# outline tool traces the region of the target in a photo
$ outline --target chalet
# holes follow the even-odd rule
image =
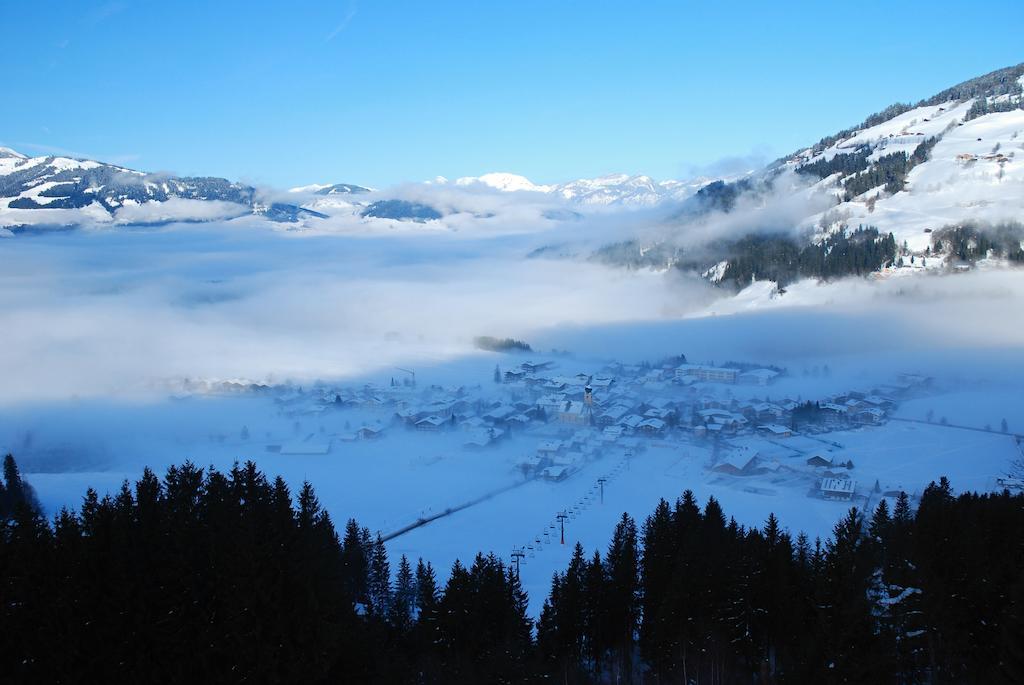
[[[785,426],[777,424],[766,424],[758,426],[758,431],[770,437],[779,438],[787,438],[792,436],[792,430]]]
[[[832,458],[827,458],[818,453],[806,459],[806,465],[814,467],[830,467],[834,464]]]
[[[440,431],[449,421],[441,417],[435,415],[431,415],[417,421],[415,425],[417,430],[428,431]]]
[[[537,448],[537,454],[542,457],[552,458],[553,456],[562,452],[564,448],[564,444],[559,440],[547,440],[540,443]]]
[[[386,403],[385,399],[375,396],[370,396],[363,399],[361,403],[364,408],[371,409],[378,409],[383,407]]]
[[[381,436],[383,434],[383,430],[381,426],[371,425],[366,425],[357,430],[357,434],[360,439],[374,439]]]
[[[674,410],[668,409],[661,409],[652,407],[643,413],[644,418],[649,418],[659,419],[666,422],[675,414]]]
[[[872,394],[863,398],[863,401],[867,404],[883,410],[888,410],[895,406],[894,400],[883,396]]]
[[[597,426],[608,426],[617,424],[620,421],[630,412],[630,407],[623,405],[616,405],[604,410],[596,419]]]
[[[755,417],[758,421],[765,423],[770,423],[782,417],[785,412],[780,406],[772,403],[765,402],[753,405],[752,409]]]
[[[405,408],[398,411],[393,415],[394,419],[402,423],[409,425],[414,425],[416,421],[420,418],[419,412],[414,409]]]
[[[833,403],[821,403],[820,408],[823,416],[828,423],[837,423],[843,420],[847,415],[847,408],[846,406]]]
[[[504,423],[510,428],[523,428],[529,425],[533,421],[530,417],[522,413],[517,413],[507,418]]]
[[[640,433],[650,436],[657,436],[661,435],[665,432],[667,425],[665,422],[657,418],[647,418],[638,424],[636,430]]]
[[[732,450],[721,456],[713,468],[714,471],[731,475],[749,475],[754,472],[757,465],[759,453],[747,445],[739,448]]]
[[[503,378],[505,383],[515,383],[523,380],[526,376],[527,372],[521,369],[513,369],[505,371]]]
[[[635,431],[638,427],[644,420],[642,416],[635,414],[631,414],[624,417],[618,424],[628,431]]]
[[[831,500],[846,501],[851,500],[855,492],[856,485],[856,481],[850,479],[838,478],[823,478],[819,485],[819,494],[825,499]]]
[[[712,408],[710,409],[702,409],[697,412],[699,417],[706,423],[713,423],[724,424],[730,422],[733,418],[733,413],[724,409]]]
[[[503,405],[490,410],[481,417],[488,422],[494,424],[499,424],[504,423],[507,418],[517,413],[515,408],[507,405]]]
[[[542,472],[542,476],[547,480],[555,482],[563,481],[569,476],[569,471],[567,467],[563,466],[552,466],[545,468]]]
[[[501,439],[505,432],[500,429],[491,428],[487,429],[482,429],[472,432],[464,442],[463,447],[467,449],[482,449]]]
[[[795,401],[790,399],[785,399],[777,404],[782,408],[784,412],[791,412],[800,405]]]
[[[876,425],[882,423],[885,418],[885,413],[880,409],[873,407],[859,410],[853,415],[853,420],[859,423],[871,425]]]

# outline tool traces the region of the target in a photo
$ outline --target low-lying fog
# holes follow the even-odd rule
[[[4,352],[0,359],[4,390],[0,403],[141,393],[151,381],[172,378],[250,379],[257,382],[348,377],[396,364],[443,360],[470,352],[473,337],[484,335],[529,339],[535,332],[557,326],[676,318],[707,305],[720,293],[680,274],[620,271],[589,263],[524,258],[529,248],[518,237],[468,240],[441,235],[395,238],[298,237],[279,233],[206,227],[28,236],[3,242],[5,265],[0,275],[0,325],[4,332]]]
[[[1017,427],[1024,423],[1024,325],[1024,270],[793,285],[781,298],[768,284],[755,284],[738,296],[678,272],[629,271],[581,261],[525,258],[538,243],[537,236],[468,237],[447,235],[361,237],[309,236],[209,225],[25,236],[3,242],[4,267],[0,272],[0,327],[4,335],[0,366],[0,447],[27,455],[29,472],[102,470],[135,478],[144,463],[160,469],[189,457],[210,464],[207,452],[194,447],[221,431],[236,436],[240,426],[271,420],[264,406],[249,416],[246,401],[231,399],[189,407],[167,401],[167,379],[242,379],[260,382],[388,381],[396,366],[415,367],[422,384],[487,384],[495,362],[506,368],[518,359],[475,350],[474,336],[512,337],[530,342],[538,352],[570,350],[563,371],[595,370],[606,360],[653,361],[682,352],[696,362],[743,361],[787,367],[794,393],[809,398],[910,371],[932,374],[948,387],[990,388],[1005,406],[997,410]],[[68,481],[59,492],[51,488],[46,504],[71,503],[95,477],[87,482]]]

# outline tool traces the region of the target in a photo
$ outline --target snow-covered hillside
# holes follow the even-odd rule
[[[884,232],[892,232],[899,243],[906,242],[912,251],[924,251],[931,243],[931,233],[940,228],[971,222],[993,224],[1024,220],[1024,110],[993,113],[964,121],[965,116],[974,103],[974,99],[959,103],[952,101],[940,106],[918,107],[876,126],[860,131],[817,154],[806,149],[786,165],[797,170],[803,165],[869,148],[868,162],[875,162],[885,155],[896,153],[911,155],[921,143],[933,137],[937,140],[927,159],[909,170],[903,191],[892,193],[878,187],[845,200],[841,195],[838,176],[831,176],[819,182],[821,190],[835,192],[841,202],[829,211],[809,216],[803,223],[808,228],[823,224],[874,225]]]

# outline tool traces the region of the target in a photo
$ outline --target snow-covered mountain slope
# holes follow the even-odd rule
[[[0,151],[0,229],[28,226],[50,226],[112,224],[143,224],[176,221],[202,221],[234,218],[246,215],[259,215],[275,221],[293,222],[312,214],[298,206],[267,200],[252,186],[212,177],[182,177],[145,173],[101,162],[57,156],[29,157],[3,147]]]
[[[780,168],[817,180],[814,189],[835,196],[835,207],[807,216],[799,225],[826,233],[842,226],[871,225],[893,234],[901,245],[905,242],[911,251],[927,251],[937,230],[967,223],[989,225],[1024,222],[1024,64],[967,81],[913,107],[898,105],[868,119],[866,126],[841,132],[784,160]]]
[[[839,222],[849,225],[870,224],[893,234],[900,243],[906,242],[911,250],[922,251],[928,247],[936,230],[969,222],[995,225],[1000,223],[1024,221],[1024,110],[988,114],[962,123],[959,117],[971,104],[952,105],[938,121],[948,120],[952,126],[927,135],[940,136],[927,158],[910,169],[906,176],[903,189],[893,193],[881,186],[852,197],[840,196],[841,202],[827,212],[807,218],[805,226],[832,225]],[[910,155],[916,145],[905,143],[909,135],[897,133],[885,133],[895,142],[889,145],[876,138],[870,160],[893,150]],[[914,109],[901,117],[913,122],[936,108]],[[835,190],[839,181],[825,180],[822,185]],[[934,119],[921,128],[936,128]]]

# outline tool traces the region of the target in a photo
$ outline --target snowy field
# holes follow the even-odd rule
[[[6,333],[1,364],[0,447],[14,452],[49,513],[79,504],[87,486],[111,493],[150,465],[157,473],[186,459],[225,470],[236,460],[252,459],[270,476],[282,474],[294,489],[309,479],[338,526],[351,517],[383,535],[496,492],[494,496],[390,540],[389,552],[431,560],[443,577],[456,557],[468,562],[477,551],[493,551],[507,560],[513,548],[531,545],[521,573],[537,612],[553,572],[564,567],[575,541],[603,550],[623,510],[642,521],[661,497],[672,501],[689,487],[702,502],[713,494],[742,525],[759,525],[773,511],[790,530],[825,537],[851,504],[809,496],[817,480],[805,462],[812,453],[855,464],[849,475],[859,483],[852,505],[873,507],[885,492],[902,489],[913,495],[944,474],[957,490],[992,490],[1021,452],[1011,436],[1000,433],[1003,418],[1012,432],[1024,432],[1024,334],[1012,312],[1024,311],[1024,276],[1020,271],[917,278],[911,284],[860,280],[824,286],[798,284],[782,297],[758,286],[734,298],[669,273],[629,272],[569,261],[523,259],[533,245],[526,238],[395,240],[318,238],[181,229],[168,231],[30,237],[4,244],[11,262],[0,276],[0,325]],[[465,431],[426,433],[393,424],[394,409],[353,408],[310,416],[284,411],[272,396],[190,396],[172,401],[168,384],[187,378],[311,386],[318,379],[356,389],[368,382],[383,387],[412,367],[419,388],[464,386],[485,396],[501,392],[491,378],[496,364],[506,370],[528,358],[474,350],[476,335],[512,336],[543,350],[531,358],[553,361],[560,374],[594,373],[610,362],[653,362],[682,353],[697,363],[741,362],[786,368],[788,374],[769,387],[707,385],[705,393],[724,402],[788,398],[803,401],[883,385],[905,371],[935,378],[929,394],[902,401],[884,425],[769,441],[750,435],[728,439],[728,448],[750,446],[780,465],[770,473],[740,477],[712,471],[713,445],[683,437],[625,456],[624,449],[607,449],[562,482],[526,481],[518,465],[556,425],[535,428],[480,450],[465,449]],[[377,423],[388,427],[380,438],[350,441],[352,430]],[[556,512],[569,510],[565,547],[557,544]],[[293,444],[329,445],[324,454],[288,454]],[[598,478],[607,478],[602,505]]]
[[[90,455],[82,471],[28,473],[48,512],[79,505],[86,487],[114,493],[123,479],[136,480],[145,464],[160,470],[185,458],[226,470],[235,459],[254,459],[267,474],[282,474],[295,489],[304,479],[315,483],[320,498],[339,524],[351,516],[384,536],[416,521],[513,485],[517,486],[389,541],[389,552],[427,559],[444,570],[457,558],[467,561],[478,551],[493,551],[507,559],[514,547],[534,546],[522,563],[522,578],[537,611],[552,572],[563,567],[576,540],[590,550],[604,548],[618,517],[625,511],[642,521],[661,497],[673,502],[688,487],[703,502],[713,494],[741,524],[758,526],[773,511],[790,530],[824,538],[850,505],[874,507],[882,493],[872,492],[876,479],[883,492],[902,489],[915,496],[932,480],[946,474],[958,490],[992,490],[1019,452],[1011,436],[937,425],[892,421],[882,426],[770,441],[752,436],[733,438],[732,445],[750,445],[789,468],[773,474],[733,476],[710,471],[711,444],[704,442],[648,448],[627,459],[622,450],[611,450],[563,482],[525,481],[514,463],[536,447],[537,436],[520,436],[480,452],[463,450],[464,432],[430,434],[399,428],[374,441],[334,442],[328,455],[272,454],[265,449],[311,433],[318,437],[342,433],[347,425],[374,418],[371,412],[343,411],[296,425],[265,398],[194,398],[180,403],[109,407],[84,416],[80,407],[67,406],[48,414],[4,414],[5,427],[46,419],[62,427],[53,439],[34,427],[30,445],[21,450],[29,457],[82,450]],[[823,454],[840,461],[852,460],[859,491],[852,503],[827,501],[810,496],[816,482],[803,465],[809,454]],[[969,406],[970,395],[940,395],[907,402],[909,412],[919,405],[949,410]],[[558,544],[557,512],[568,511],[565,547]],[[25,432],[18,430],[3,434],[5,444],[25,443]],[[606,478],[602,505],[598,479]],[[239,437],[243,424],[250,431],[247,440]],[[1018,404],[1013,421],[1024,419]]]

